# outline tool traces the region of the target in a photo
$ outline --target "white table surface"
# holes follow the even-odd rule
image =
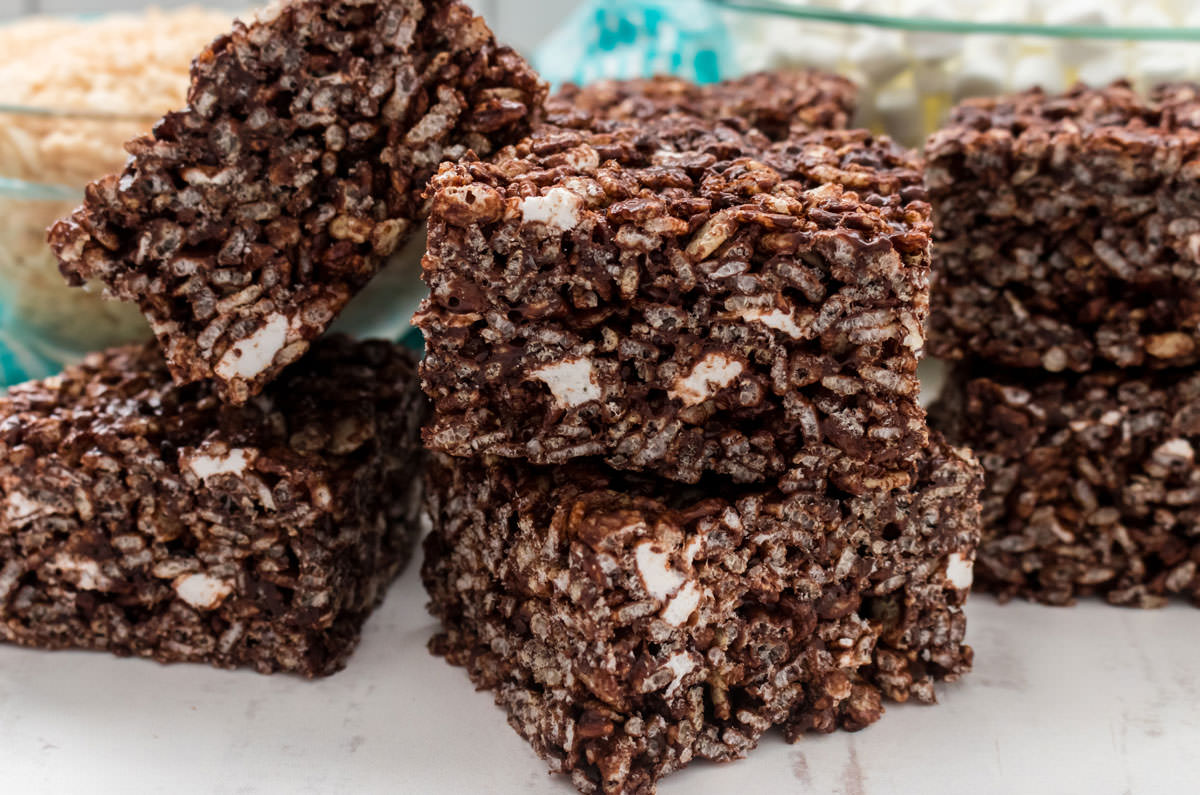
[[[463,672],[428,654],[424,646],[434,629],[414,565],[367,625],[363,644],[344,672],[320,682],[112,658],[104,654],[36,651],[0,646],[0,792],[23,793],[421,793],[571,793],[565,780],[551,777],[485,693],[474,692]],[[1158,612],[1137,612],[1089,602],[1068,610],[1018,603],[1002,606],[982,595],[969,606],[969,639],[977,653],[976,670],[957,684],[941,686],[939,706],[890,706],[882,721],[860,733],[810,737],[793,746],[772,735],[746,760],[726,765],[700,764],[665,780],[660,793],[817,793],[833,795],[992,795],[1109,795],[1198,792],[1200,764],[1200,612],[1182,603]]]

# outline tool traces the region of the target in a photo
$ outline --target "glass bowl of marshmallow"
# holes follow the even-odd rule
[[[1036,86],[1056,94],[1079,82],[1099,86],[1127,78],[1141,91],[1162,83],[1200,80],[1200,6],[1190,0],[1062,0],[1053,4],[1025,0],[975,0],[966,4],[917,0],[709,0],[725,14],[740,69],[747,71],[793,67],[817,67],[842,73],[860,85],[860,123],[915,146],[940,125],[950,107],[963,99],[1025,90]]]

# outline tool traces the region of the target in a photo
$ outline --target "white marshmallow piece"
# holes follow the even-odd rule
[[[73,575],[73,581],[80,590],[103,590],[112,583],[102,572],[98,563],[94,560],[73,557],[65,553],[60,553],[54,558],[53,566],[65,575]]]
[[[222,454],[210,454],[199,453],[191,455],[183,460],[183,466],[203,481],[207,481],[215,476],[230,474],[239,476],[244,473],[246,468],[258,457],[258,451],[246,448],[234,448]]]
[[[564,409],[574,408],[601,398],[602,392],[596,380],[591,360],[585,356],[548,365],[530,373],[532,378],[543,382],[548,386],[558,407]]]
[[[554,187],[543,196],[527,197],[521,204],[523,222],[528,223],[541,223],[563,232],[573,229],[578,225],[584,205],[583,199],[574,193],[561,187]]]
[[[233,591],[232,585],[227,582],[202,573],[182,575],[176,580],[173,586],[178,597],[186,603],[199,610],[212,610],[219,606]]]
[[[1147,88],[1152,88],[1163,83],[1182,81],[1194,73],[1196,63],[1191,54],[1181,54],[1177,52],[1164,52],[1162,53],[1148,53],[1134,60],[1131,74],[1136,76],[1140,83]]]
[[[684,652],[676,652],[669,657],[665,667],[672,671],[674,679],[665,690],[666,697],[671,697],[681,685],[683,678],[695,669],[695,662],[690,655]]]
[[[957,590],[969,590],[973,583],[973,560],[955,551],[948,556],[946,574],[948,583]]]
[[[925,137],[925,128],[923,104],[914,88],[907,86],[891,88],[879,92],[876,96],[876,113],[879,120],[892,136],[909,145],[919,144]]]
[[[290,320],[283,314],[275,314],[270,316],[265,324],[250,336],[233,344],[220,360],[214,369],[217,376],[228,381],[236,378],[251,379],[258,376],[272,365],[276,357],[292,340],[292,329]]]
[[[935,95],[948,93],[951,89],[952,81],[951,71],[943,60],[935,63],[921,63],[916,66],[913,73],[915,86],[923,100]]]
[[[945,60],[958,54],[964,43],[964,37],[958,34],[939,33],[932,31],[912,31],[907,34],[908,48],[916,60],[928,62]],[[906,3],[904,13],[909,16],[918,18],[935,19],[947,17],[947,11],[953,11],[954,5],[934,0],[918,0],[913,3]]]
[[[665,601],[683,585],[687,578],[670,566],[669,555],[660,551],[654,541],[647,540],[640,543],[635,550],[635,559],[639,574],[648,594],[656,600]]]
[[[1033,5],[1032,0],[1000,0],[983,4],[970,4],[970,11],[974,12],[970,18],[976,22],[991,23],[1035,22],[1041,19],[1037,6]],[[969,11],[966,7],[962,11]]]
[[[903,34],[897,31],[886,31],[867,28],[861,31],[847,49],[847,58],[870,82],[878,84],[892,80],[911,65],[911,57],[907,50]]]
[[[750,308],[741,313],[742,319],[750,324],[756,322],[774,330],[782,332],[795,339],[802,339],[804,331],[796,324],[793,313],[785,312],[777,308],[766,310],[759,308]]]
[[[740,361],[731,358],[722,353],[710,353],[697,362],[688,376],[678,379],[667,394],[673,399],[679,399],[687,406],[699,405],[712,397],[718,392],[732,384],[743,371],[744,367]]]
[[[1134,76],[1144,89],[1150,89],[1163,83],[1183,81],[1196,74],[1195,69],[1198,64],[1197,49],[1195,43],[1171,42],[1140,42],[1130,48],[1130,74]]]
[[[1129,75],[1128,53],[1120,51],[1088,61],[1080,65],[1077,72],[1078,80],[1090,86],[1097,87],[1104,87],[1117,80],[1124,78]]]
[[[662,619],[673,626],[681,626],[688,620],[698,607],[702,595],[700,589],[695,582],[689,581],[680,589],[679,593],[668,602],[661,615]]]
[[[765,27],[762,37],[755,44],[766,52],[765,67],[773,69],[801,66],[835,70],[845,55],[847,42],[841,27],[814,22],[773,19]]]
[[[1132,2],[1124,7],[1124,13],[1121,19],[1121,24],[1126,27],[1141,28],[1172,28],[1175,24],[1174,16],[1162,7],[1151,2]],[[1179,14],[1174,15],[1177,19]]]
[[[1060,0],[1044,6],[1043,23],[1048,25],[1063,26],[1111,27],[1119,23],[1115,11],[1116,4],[1098,2],[1094,0]],[[1062,66],[1076,66],[1085,62],[1111,53],[1120,46],[1116,40],[1077,38],[1065,38],[1057,40],[1055,48],[1055,58]]]
[[[665,622],[673,626],[683,626],[697,609],[703,596],[703,590],[697,583],[672,567],[669,555],[659,550],[654,540],[644,540],[635,548],[635,560],[639,575],[648,594],[654,599],[666,603],[660,615]]]
[[[954,71],[951,82],[951,93],[955,103],[967,98],[994,96],[1004,92],[1008,84],[1010,67],[1008,58],[1003,49],[1003,40],[980,36],[972,39],[965,47],[959,68]]]
[[[1052,94],[1061,93],[1065,88],[1065,74],[1061,65],[1051,54],[1028,54],[1019,58],[1013,66],[1011,74],[1011,88],[1015,91],[1023,91],[1035,87],[1040,87],[1047,93]]]

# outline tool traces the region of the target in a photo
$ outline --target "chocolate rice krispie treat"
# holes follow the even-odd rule
[[[915,374],[928,306],[929,216],[917,156],[867,132],[820,132],[774,144],[757,131],[680,115],[599,132],[546,126],[493,163],[472,162],[444,167],[434,181],[424,277],[432,292],[414,321],[427,337],[422,379],[436,411],[424,437],[431,448],[457,456],[494,454],[546,465],[597,455],[616,468],[651,471],[691,483],[710,470],[750,483],[832,456],[840,460],[839,486],[855,494],[905,479],[928,438]]]
[[[326,338],[264,393],[242,408],[220,403],[209,384],[175,387],[154,343],[97,354],[59,376],[13,388],[0,405],[0,640],[47,649],[84,648],[171,662],[183,661],[321,676],[342,669],[358,640],[362,625],[411,553],[420,505],[419,428],[425,411],[411,356],[397,345]]]
[[[112,298],[137,302],[153,326],[177,383],[216,379],[221,399],[242,404],[299,357],[406,238],[423,214],[422,192],[441,162],[473,152],[483,158],[528,133],[531,113],[541,104],[545,89],[529,66],[512,50],[498,45],[484,22],[456,0],[283,0],[215,42],[194,61],[188,107],[163,118],[149,135],[127,145],[132,158],[122,173],[89,185],[83,207],[51,229],[50,240],[68,280],[77,285],[98,280]]]
[[[717,84],[699,85],[685,79],[663,76],[646,79],[602,80],[584,87],[568,84],[551,96],[546,105],[548,119],[571,126],[576,118],[641,122],[658,119],[673,112],[714,120],[743,120],[774,140],[784,140],[792,135],[813,130],[844,129],[854,118],[858,90],[851,81],[835,74],[813,70],[759,72]]]
[[[1149,101],[1139,98],[1125,83],[1098,90],[1078,87],[1063,96],[1048,96],[1037,90],[1002,98],[968,100],[956,109],[947,127],[931,137],[927,146],[927,181],[935,219],[935,302],[930,333],[930,353],[954,359],[976,358],[1007,366],[1081,372],[1111,366],[1188,366],[1200,361],[1200,135],[1194,128],[1199,105],[1185,87],[1166,88]]]
[[[983,499],[984,536],[976,569],[979,586],[1005,597],[1020,596],[1052,604],[1069,604],[1078,596],[1103,595],[1110,603],[1142,607],[1160,607],[1170,595],[1181,595],[1200,605],[1200,471],[1195,456],[1200,444],[1200,376],[1195,370],[1131,372],[1105,371],[1081,376],[1030,376],[963,367],[951,376],[946,394],[931,410],[930,420],[954,442],[972,447],[988,473]]]
[[[725,761],[742,757],[774,726],[794,741],[803,733],[863,728],[881,717],[884,700],[934,702],[934,681],[954,679],[971,667],[962,604],[967,595],[978,536],[980,470],[969,454],[934,440],[922,461],[917,485],[853,498],[833,491],[784,493],[771,487],[700,488],[612,471],[588,459],[549,469],[494,457],[479,462],[434,454],[428,478],[428,500],[435,530],[426,543],[424,578],[443,631],[430,642],[432,651],[465,668],[476,686],[491,690],[514,728],[558,771],[585,793],[653,793],[656,780],[696,759]]]

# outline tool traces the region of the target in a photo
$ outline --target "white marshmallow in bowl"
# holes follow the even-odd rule
[[[1186,44],[1178,42],[1161,42],[1156,48],[1138,47],[1132,56],[1130,73],[1137,75],[1143,88],[1151,88],[1162,83],[1180,81],[1196,75],[1200,66],[1200,52],[1194,44]]]
[[[1090,60],[1078,66],[1076,74],[1077,80],[1093,87],[1103,87],[1117,80],[1127,78],[1131,75],[1128,48],[1114,43],[1113,51],[1109,53]]]
[[[915,60],[922,61],[934,61],[947,59],[957,54],[963,48],[963,38],[960,34],[942,33],[929,30],[908,31],[907,36],[908,48]],[[954,6],[934,0],[917,0],[917,2],[904,3],[902,7],[908,16],[929,19],[935,19],[953,14],[955,10]]]
[[[959,66],[953,73],[951,91],[955,103],[966,98],[996,95],[1004,92],[1008,86],[1011,68],[1009,59],[1004,51],[1004,40],[992,37],[978,36],[969,41],[965,47]]]
[[[1022,55],[1013,63],[1010,79],[1010,88],[1015,91],[1022,91],[1035,87],[1040,87],[1047,93],[1061,93],[1066,87],[1066,77],[1062,65],[1052,54],[1035,52]]]
[[[1090,0],[1061,0],[1045,7],[1042,20],[1045,25],[1065,26],[1110,27],[1119,23],[1113,4]],[[1056,41],[1054,51],[1056,59],[1064,66],[1076,66],[1109,52],[1116,42],[1104,39],[1072,38],[1063,38]]]
[[[773,21],[766,32],[766,51],[775,55],[768,60],[769,68],[783,68],[796,65],[833,70],[843,61],[851,35],[841,27],[827,23],[799,21]]]
[[[877,120],[892,137],[908,145],[918,144],[924,139],[926,132],[926,124],[922,99],[912,86],[888,88],[876,93],[874,105]]]
[[[912,55],[907,49],[904,35],[898,31],[864,28],[848,47],[846,53],[846,60],[861,71],[873,84],[888,82],[910,67]]]
[[[883,127],[908,144],[918,143],[950,103],[970,97],[995,95],[1040,86],[1049,93],[1063,92],[1078,80],[1099,87],[1128,76],[1142,89],[1163,82],[1200,78],[1200,43],[1051,37],[1034,35],[947,34],[930,31],[902,31],[864,25],[846,25],[754,15],[734,16],[744,69],[806,66],[851,73],[860,86],[860,123]],[[787,2],[892,16],[944,18],[975,22],[1092,27],[1200,27],[1200,0],[978,0],[957,4],[937,0],[793,0]]]

